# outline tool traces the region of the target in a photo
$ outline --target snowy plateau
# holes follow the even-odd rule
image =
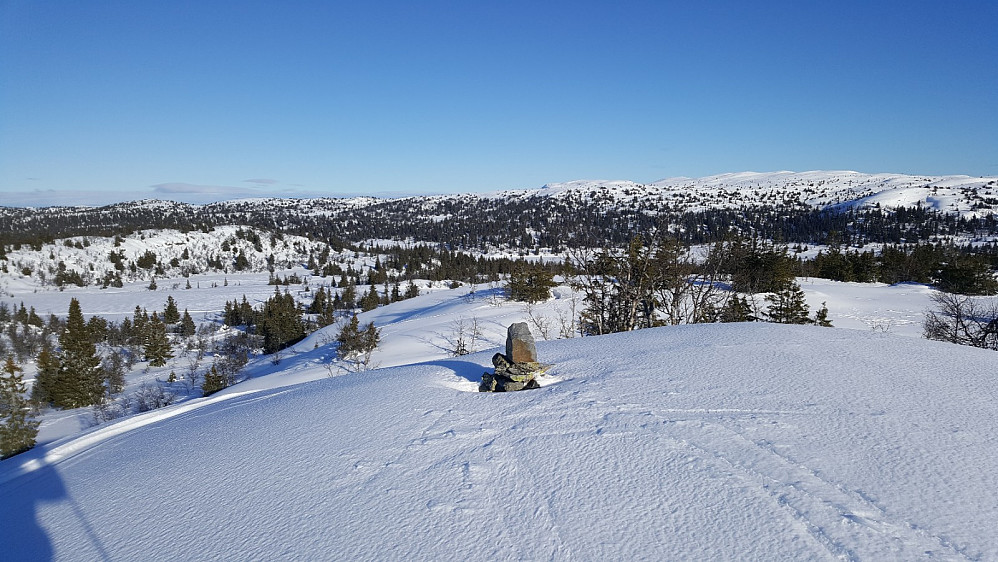
[[[36,448],[0,462],[0,559],[22,560],[998,560],[998,399],[995,352],[921,339],[921,325],[932,291],[924,285],[855,283],[799,278],[811,308],[826,302],[835,328],[751,323],[663,327],[613,335],[558,339],[558,324],[581,308],[580,296],[561,284],[549,300],[529,306],[502,299],[500,287],[418,280],[421,295],[359,314],[383,330],[369,370],[353,372],[335,359],[335,325],[319,329],[275,358],[258,356],[245,367],[246,380],[206,398],[192,396],[161,408],[92,426],[87,409],[44,412]],[[64,315],[73,297],[86,313],[118,322],[139,307],[160,310],[169,294],[201,323],[216,319],[225,302],[245,297],[256,306],[275,293],[266,268],[281,276],[310,274],[302,264],[325,245],[289,234],[262,242],[262,251],[228,224],[207,232],[150,228],[120,237],[80,236],[8,252],[11,273],[0,274],[0,298],[13,307],[23,302],[43,316]],[[657,198],[690,208],[751,205],[790,200],[820,208],[923,205],[969,217],[993,213],[998,203],[998,178],[874,176],[845,172],[783,172],[665,180],[647,186],[628,182],[576,182],[467,198],[606,197],[616,206]],[[477,393],[478,382],[503,344],[507,325],[530,322],[541,361],[553,364],[537,390],[501,394]],[[140,203],[160,214],[181,216],[213,208],[237,225],[260,208],[330,218],[384,203],[369,199],[300,201],[246,200],[196,208],[168,202]],[[95,282],[116,270],[106,256],[115,251],[135,260],[147,250],[180,264],[160,274],[124,270],[122,286],[102,288]],[[212,271],[206,257],[224,240],[247,257],[246,271]],[[62,263],[95,281],[87,286],[55,286],[37,275]],[[160,379],[184,366],[180,354],[163,368],[137,368],[127,376],[129,389]],[[374,263],[371,255],[333,248],[331,260],[360,270]],[[460,196],[412,198],[406,205],[446,217],[440,204]],[[65,216],[116,213],[115,209],[53,208],[28,217]],[[453,356],[455,333],[475,331],[469,355]],[[0,208],[0,215],[15,216],[24,210]]]

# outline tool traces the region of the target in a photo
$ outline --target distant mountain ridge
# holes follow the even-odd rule
[[[241,225],[298,235],[334,243],[373,240],[404,240],[444,245],[452,249],[503,250],[533,253],[545,248],[557,253],[566,247],[620,245],[636,233],[668,232],[690,244],[706,243],[734,233],[804,243],[822,243],[830,231],[839,232],[849,244],[912,242],[946,236],[962,242],[994,239],[998,234],[998,177],[918,176],[899,174],[867,174],[850,171],[770,172],[745,172],[697,178],[671,178],[645,184],[624,180],[577,180],[528,189],[387,198],[366,197],[293,199],[271,198],[240,199],[200,205],[158,200],[146,200],[95,207],[28,208],[0,207],[0,244],[13,244],[77,236],[107,236],[153,228],[206,231],[222,225]]]

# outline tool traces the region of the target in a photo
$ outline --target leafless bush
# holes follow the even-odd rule
[[[482,336],[479,319],[475,317],[468,319],[461,317],[451,323],[452,329],[451,334],[443,336],[447,342],[448,351],[455,356],[462,356],[477,351],[477,345]]]
[[[574,338],[578,332],[578,314],[577,310],[578,300],[574,294],[569,301],[568,311],[561,308],[556,309],[556,316],[559,327],[559,338],[563,339]]]
[[[200,358],[196,355],[187,355],[187,370],[183,373],[184,380],[189,392],[200,386],[201,373],[199,372],[200,364]]]
[[[536,330],[544,340],[550,340],[551,319],[541,314],[536,310],[532,303],[524,303],[524,312],[530,323]]]
[[[987,349],[998,350],[998,303],[992,300],[985,300],[967,296],[941,292],[936,292],[931,297],[936,309],[927,312],[923,324],[923,335],[928,339],[943,341]]]
[[[131,401],[127,396],[123,396],[117,399],[108,399],[104,400],[98,404],[91,406],[91,417],[90,422],[93,427],[125,416],[129,414],[131,410]]]
[[[131,396],[134,401],[138,412],[145,412],[164,407],[172,404],[176,397],[173,393],[166,391],[160,383],[150,383],[146,382]]]

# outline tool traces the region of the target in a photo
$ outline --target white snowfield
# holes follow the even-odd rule
[[[507,559],[608,560],[998,559],[998,404],[992,352],[868,331],[756,324],[682,326],[600,337],[538,342],[540,360],[556,364],[542,389],[511,394],[480,394],[474,390],[494,351],[183,403],[45,445],[0,464],[0,537],[4,559],[115,560],[484,560]]]

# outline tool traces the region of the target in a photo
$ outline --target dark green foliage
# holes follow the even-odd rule
[[[37,403],[42,404],[53,403],[59,383],[60,367],[60,360],[58,354],[54,352],[46,338],[37,357],[37,372],[35,382],[32,388],[32,400]]]
[[[823,302],[821,308],[817,311],[815,315],[814,324],[821,327],[832,327],[832,322],[828,319],[828,315],[829,311],[825,302]]]
[[[257,334],[263,337],[263,345],[265,353],[273,353],[299,341],[306,335],[302,313],[294,299],[289,293],[280,293],[279,289],[275,289],[275,294],[265,302],[257,324]]]
[[[525,264],[516,268],[511,274],[507,287],[508,295],[511,300],[532,303],[545,301],[551,297],[551,289],[557,285],[553,278],[555,273],[538,265],[531,265]]]
[[[87,330],[91,341],[95,344],[103,342],[107,340],[109,329],[109,324],[105,318],[98,316],[92,316],[87,323]]]
[[[164,323],[170,325],[178,323],[180,320],[180,314],[176,303],[172,296],[168,296],[168,298],[163,313],[162,319]]]
[[[788,256],[786,247],[776,245],[770,242],[754,239],[750,242],[737,241],[731,245],[730,254],[726,259],[730,261],[730,271],[732,275],[732,289],[737,292],[754,294],[778,291],[795,276],[795,260]]]
[[[252,326],[256,324],[256,313],[244,295],[241,302],[231,301],[233,302],[226,302],[223,314],[223,318],[226,325],[231,326]]]
[[[177,333],[183,337],[190,337],[196,334],[196,326],[192,318],[187,309],[185,309],[178,327]]]
[[[51,393],[51,398],[54,405],[63,408],[73,408],[98,404],[103,397],[105,376],[90,333],[86,326],[78,300],[73,298],[70,303],[66,327],[59,339],[61,360],[57,382]]]
[[[937,276],[936,287],[942,292],[969,295],[992,295],[998,292],[998,283],[987,261],[977,256],[965,255],[960,255],[955,252],[950,252],[945,263],[941,264]]]
[[[358,317],[355,313],[351,318],[350,322],[343,327],[337,337],[338,346],[337,353],[341,359],[350,359],[355,360],[369,358],[370,354],[377,346],[380,340],[380,330],[376,328],[372,322],[362,329],[359,325]]]
[[[154,268],[158,260],[157,255],[153,252],[151,250],[147,250],[144,254],[137,259],[135,263],[137,267],[144,269],[150,269]]]
[[[375,286],[373,284],[364,295],[359,303],[362,311],[366,312],[374,309],[378,307],[381,301]]]
[[[126,360],[122,353],[112,352],[106,357],[102,363],[103,368],[105,372],[107,385],[107,393],[110,395],[121,393],[124,389],[125,383]]]
[[[4,459],[28,450],[34,446],[39,423],[32,418],[31,411],[27,400],[24,396],[25,388],[22,378],[19,373],[23,370],[15,363],[13,356],[8,355],[0,373],[0,459]]]
[[[166,365],[167,360],[173,357],[171,345],[167,334],[167,330],[165,324],[161,322],[157,314],[154,313],[145,328],[145,340],[144,351],[146,359],[151,367],[158,367]]]
[[[318,327],[328,326],[334,322],[337,305],[335,300],[329,298],[329,294],[324,287],[320,287],[315,293],[312,302],[309,307],[308,313],[316,315],[316,323]]]
[[[796,281],[787,283],[772,294],[766,296],[766,301],[770,303],[765,312],[766,321],[785,324],[805,324],[812,323],[809,317],[809,307],[806,303],[803,291]]]
[[[354,309],[357,305],[357,295],[356,286],[351,282],[345,286],[340,296],[340,298],[343,308],[348,309]]]
[[[236,271],[242,271],[248,269],[250,266],[249,260],[248,260],[243,251],[240,251],[234,262],[233,268],[234,267]]]
[[[733,295],[721,310],[719,318],[720,322],[730,323],[739,322],[749,322],[756,321],[753,310],[746,297],[743,296]]]
[[[229,386],[226,377],[222,374],[219,373],[215,365],[212,365],[209,371],[205,373],[202,388],[203,396],[208,396]]]

